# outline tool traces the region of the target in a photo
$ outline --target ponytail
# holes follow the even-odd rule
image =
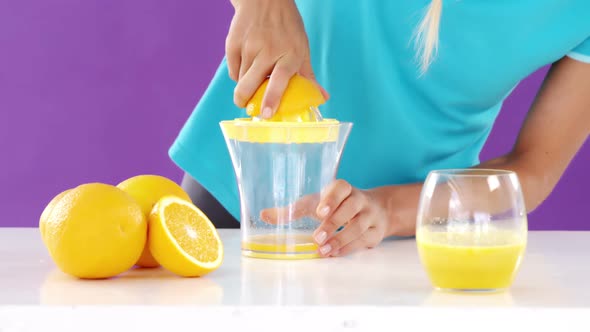
[[[439,29],[442,10],[442,0],[432,0],[427,9],[426,13],[421,22],[418,26],[416,32],[415,46],[416,50],[416,54],[420,67],[421,74],[424,74],[428,69],[437,53],[439,38]]]

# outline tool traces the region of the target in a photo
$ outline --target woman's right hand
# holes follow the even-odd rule
[[[316,82],[315,77],[311,66],[309,44],[302,19],[293,0],[231,0],[235,10],[226,41],[226,55],[230,77],[237,83],[234,93],[234,103],[239,107],[244,107],[265,79],[270,75],[270,79],[261,107],[263,118],[269,118],[276,112],[283,94],[291,77],[297,73]],[[324,89],[318,85],[327,100],[328,96]]]

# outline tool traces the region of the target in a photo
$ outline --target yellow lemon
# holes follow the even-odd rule
[[[191,201],[189,195],[175,182],[167,178],[156,175],[138,175],[122,182],[116,186],[121,189],[133,197],[140,206],[142,211],[147,219],[153,207],[161,197],[168,195],[173,195],[185,200]],[[157,267],[159,264],[150,253],[147,241],[143,251],[136,265],[143,267]]]
[[[147,221],[139,206],[132,197],[114,186],[97,183],[91,183],[79,186],[70,190],[61,197],[42,219],[42,232],[45,244],[51,257],[55,263],[63,272],[80,278],[91,279],[107,278],[118,275],[132,267],[140,256],[146,241]]]
[[[215,227],[204,213],[191,203],[174,196],[166,196],[158,201],[149,217],[149,245],[151,253],[164,268],[178,275],[186,277],[200,277],[215,270],[221,265],[223,258],[223,245]]]
[[[325,103],[325,99],[317,85],[312,81],[300,75],[296,74],[290,80],[281,99],[279,106],[274,116],[267,121],[298,122],[303,122],[311,120],[312,111],[309,107],[316,107]],[[253,117],[261,115],[261,106],[263,97],[270,79],[266,79],[257,90],[247,104],[246,109],[248,115]]]
[[[45,244],[45,234],[46,226],[48,218],[51,213],[51,212],[55,206],[61,199],[63,197],[71,190],[69,189],[68,189],[55,196],[48,204],[44,209],[40,217],[39,224],[39,228],[42,239]]]

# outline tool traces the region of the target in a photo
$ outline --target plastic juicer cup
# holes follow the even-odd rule
[[[278,259],[301,259],[318,257],[317,246],[311,238],[319,223],[315,213],[322,189],[335,180],[341,155],[353,123],[346,123],[328,119],[318,122],[276,122],[254,121],[250,119],[237,119],[220,123],[233,164],[240,197],[242,254],[251,257]]]

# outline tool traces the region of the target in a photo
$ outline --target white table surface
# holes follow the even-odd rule
[[[386,240],[377,248],[356,253],[347,257],[296,261],[277,261],[241,257],[238,230],[220,230],[225,249],[225,260],[219,269],[202,278],[180,278],[162,269],[134,269],[116,278],[105,280],[79,280],[64,274],[55,267],[43,245],[37,228],[0,228],[0,325],[26,312],[53,312],[49,317],[71,317],[73,307],[79,315],[85,310],[107,308],[113,305],[126,308],[132,312],[141,306],[144,318],[146,310],[176,308],[176,314],[199,305],[199,313],[204,319],[232,313],[226,323],[234,322],[242,310],[273,312],[274,319],[288,319],[280,315],[311,309],[309,316],[323,311],[323,317],[340,316],[339,327],[354,330],[358,320],[342,321],[345,312],[358,313],[370,307],[364,317],[381,314],[384,320],[394,312],[400,313],[396,321],[413,320],[426,314],[448,318],[469,311],[476,315],[507,314],[522,318],[529,314],[539,318],[537,323],[554,316],[556,324],[570,314],[569,323],[590,308],[590,232],[530,232],[527,251],[519,273],[511,289],[503,293],[474,295],[444,293],[433,290],[420,264],[414,239],[402,239]]]

